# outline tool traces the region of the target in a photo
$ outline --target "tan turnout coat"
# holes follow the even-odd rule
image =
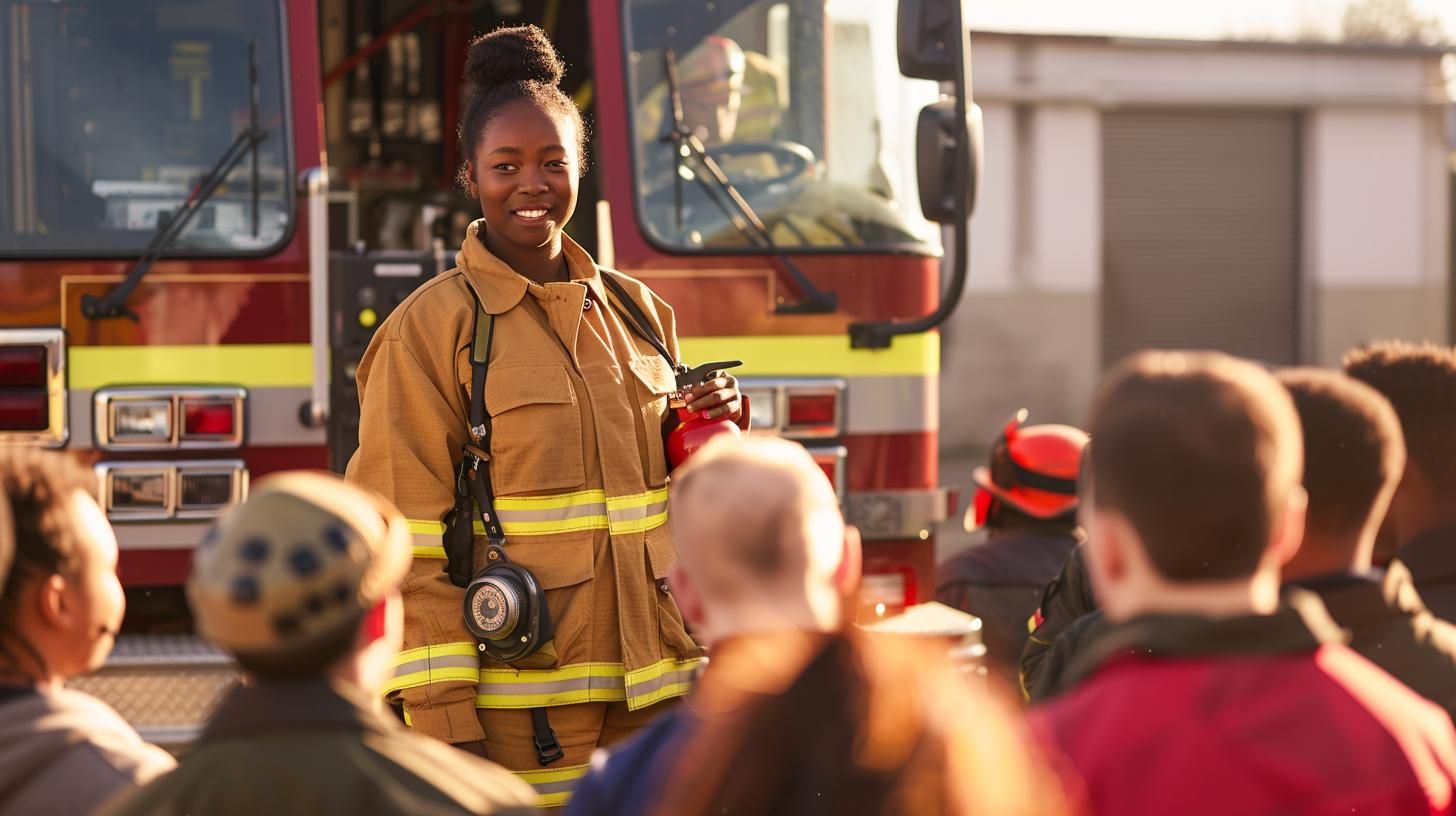
[[[703,650],[689,637],[664,579],[676,555],[667,531],[667,470],[661,429],[675,383],[670,366],[626,325],[621,307],[602,308],[608,293],[600,276],[613,274],[648,315],[672,354],[678,355],[673,311],[639,281],[598,267],[580,247],[564,236],[570,281],[539,285],[518,274],[489,252],[477,236],[482,220],[468,230],[455,268],[428,282],[403,302],[378,330],[357,371],[361,404],[360,447],[348,466],[347,477],[392,499],[410,520],[417,557],[403,588],[406,604],[405,646],[389,689],[416,730],[454,743],[485,737],[475,711],[621,701],[633,710],[686,693]],[[491,474],[510,558],[533,572],[545,588],[556,635],[550,647],[513,665],[497,664],[479,653],[462,620],[462,592],[445,576],[441,533],[454,501],[453,473],[467,430],[470,343],[475,309],[472,289],[496,320],[485,402],[492,419]],[[477,516],[476,568],[482,564],[482,538]]]

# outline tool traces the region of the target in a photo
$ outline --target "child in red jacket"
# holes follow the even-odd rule
[[[1035,714],[1037,728],[1064,757],[1074,788],[1080,786],[1090,813],[1268,814],[1309,813],[1407,814],[1452,812],[1456,735],[1444,712],[1341,644],[1342,634],[1312,595],[1295,593],[1279,598],[1280,566],[1294,554],[1301,538],[1306,498],[1300,483],[1303,456],[1298,420],[1287,392],[1258,366],[1218,354],[1150,352],[1132,357],[1111,373],[1094,402],[1089,462],[1082,469],[1089,488],[1081,503],[1090,577],[1107,617],[1068,665],[1077,687]]]

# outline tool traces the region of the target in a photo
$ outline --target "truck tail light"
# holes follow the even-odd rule
[[[0,443],[30,443],[59,447],[68,437],[66,424],[63,332],[58,329],[0,329]]]
[[[815,377],[793,377],[773,378],[743,377],[739,382],[741,391],[751,400],[750,430],[795,439],[831,439],[839,436],[844,430],[847,383],[844,379]]]
[[[836,445],[829,447],[806,447],[815,462],[825,474],[839,499],[842,505],[845,497],[847,448]]]
[[[0,347],[0,387],[45,389],[47,377],[47,349],[40,345],[16,346]]]
[[[200,466],[182,466],[178,472],[178,492],[176,515],[180,518],[192,518],[216,516],[240,502],[246,492],[248,477],[247,471],[240,462]]]
[[[214,388],[119,387],[97,390],[94,401],[95,435],[97,446],[104,450],[222,449],[240,447],[244,438],[246,390],[241,388],[218,387]]]
[[[168,444],[172,438],[171,400],[145,399],[117,400],[110,403],[110,440],[117,444]]]
[[[232,400],[190,400],[183,398],[182,403],[183,426],[182,431],[182,439],[211,438],[227,438],[233,436],[236,428],[236,402]]]
[[[837,423],[838,397],[833,394],[795,394],[791,392],[787,398],[787,425],[793,429],[809,429],[826,427],[833,428]]]
[[[209,518],[220,515],[245,497],[248,481],[247,465],[237,460],[219,461],[157,462],[110,462],[97,465],[104,507],[111,519],[118,521]]]
[[[19,391],[0,391],[0,431],[13,431],[36,432],[45,431],[49,426],[49,400],[47,392],[43,389],[27,389]]]
[[[115,467],[102,472],[102,494],[108,514],[113,519],[134,519],[165,518],[169,513],[171,491],[170,487],[171,475],[170,469],[156,466],[139,466],[127,468]]]

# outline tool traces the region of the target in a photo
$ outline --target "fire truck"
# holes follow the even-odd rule
[[[564,84],[591,124],[590,167],[570,231],[602,263],[640,278],[674,306],[686,361],[739,359],[754,431],[800,440],[824,467],[866,540],[866,603],[875,615],[926,600],[933,585],[933,530],[954,504],[937,477],[939,335],[933,329],[956,304],[965,277],[967,225],[979,163],[979,124],[969,96],[969,44],[958,0],[863,0],[10,0],[0,6],[0,442],[65,449],[94,467],[118,540],[130,614],[114,656],[94,687],[161,741],[178,740],[229,675],[224,659],[192,639],[181,590],[192,550],[213,519],[247,496],[249,481],[281,469],[343,467],[358,440],[354,369],[375,327],[422,281],[450,265],[476,206],[455,184],[466,47],[472,35],[502,24],[535,23],[551,34],[570,66]],[[944,271],[938,225],[954,236]]]

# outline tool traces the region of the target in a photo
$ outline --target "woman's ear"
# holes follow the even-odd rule
[[[46,626],[59,629],[69,629],[77,612],[67,600],[68,581],[59,573],[50,575],[40,582],[36,589],[35,607],[40,620]]]
[[[472,198],[478,198],[478,189],[476,181],[475,169],[472,161],[466,160],[464,167],[463,177],[468,195]]]

